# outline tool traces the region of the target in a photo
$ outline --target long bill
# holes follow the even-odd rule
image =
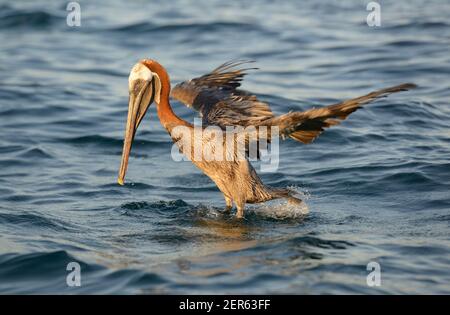
[[[128,165],[128,162],[134,138],[138,127],[154,98],[154,81],[152,80],[151,82],[141,81],[139,85],[143,87],[136,87],[137,91],[131,91],[129,97],[129,101],[127,121],[126,125],[124,141],[121,161],[118,178],[118,182],[120,185],[124,185],[124,181]]]

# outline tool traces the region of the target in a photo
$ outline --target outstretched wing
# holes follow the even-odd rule
[[[389,94],[408,90],[416,87],[416,85],[411,83],[407,83],[395,86],[372,92],[366,95],[321,108],[315,108],[302,112],[292,112],[275,117],[270,118],[260,122],[257,126],[278,126],[281,137],[288,137],[306,144],[310,143],[322,133],[324,129],[337,124],[344,120],[352,113],[362,106],[375,100],[389,95]]]
[[[372,92],[366,95],[321,108],[315,108],[302,112],[292,112],[275,117],[268,104],[258,100],[256,96],[238,89],[247,71],[254,68],[238,68],[243,64],[249,63],[251,61],[231,61],[223,64],[206,75],[176,85],[171,92],[171,96],[188,106],[198,110],[203,118],[203,124],[220,126],[223,130],[227,126],[240,126],[244,127],[251,126],[267,126],[268,135],[263,134],[258,130],[252,134],[253,139],[260,139],[264,138],[270,141],[271,133],[271,127],[275,126],[279,128],[280,135],[283,139],[287,137],[306,144],[310,143],[322,133],[324,129],[337,124],[346,119],[348,115],[370,102],[396,92],[404,91],[417,87],[413,84],[407,83]]]
[[[203,119],[203,123],[209,125],[216,125],[224,128],[227,126],[243,126],[252,125],[257,121],[265,120],[274,116],[268,104],[260,101],[256,96],[238,89],[242,80],[247,73],[246,71],[257,68],[244,68],[238,67],[253,61],[230,61],[221,65],[209,73],[197,78],[177,84],[171,91],[171,96],[187,106],[199,111]]]

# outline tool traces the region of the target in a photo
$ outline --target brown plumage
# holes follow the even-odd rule
[[[310,143],[320,135],[326,128],[338,124],[350,114],[366,104],[390,94],[415,88],[415,84],[407,83],[372,92],[366,95],[324,107],[311,109],[303,112],[291,112],[275,117],[268,104],[261,101],[253,94],[238,89],[248,70],[257,68],[238,68],[247,61],[230,61],[216,68],[212,72],[197,78],[177,84],[171,91],[171,96],[186,105],[199,111],[203,119],[203,123],[207,125],[215,125],[223,128],[227,126],[240,126],[244,127],[251,126],[278,126],[280,135],[283,139],[287,137],[306,144]]]
[[[310,143],[315,139],[323,132],[325,128],[336,125],[347,118],[351,114],[362,106],[375,100],[396,92],[405,91],[417,87],[414,84],[408,83],[372,92],[366,95],[321,108],[315,108],[302,112],[292,112],[264,120],[256,125],[275,126],[279,126],[280,133],[283,138],[288,137],[306,144]]]
[[[227,126],[248,126],[253,125],[257,122],[274,116],[268,104],[257,99],[257,97],[247,92],[238,89],[247,71],[255,68],[243,68],[237,69],[235,68],[249,61],[241,61],[233,62],[231,61],[223,64],[209,73],[197,78],[177,84],[171,91],[171,97],[178,100],[187,106],[199,111],[205,125],[216,125],[223,128]]]

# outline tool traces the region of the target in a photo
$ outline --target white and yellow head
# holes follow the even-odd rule
[[[148,109],[153,102],[160,103],[161,95],[161,79],[157,72],[159,72],[161,66],[156,62],[148,59],[144,59],[134,65],[130,72],[128,83],[129,87],[129,99],[128,112],[123,149],[121,162],[118,179],[118,183],[123,186],[124,180],[127,169],[129,156],[136,131],[140,124]]]

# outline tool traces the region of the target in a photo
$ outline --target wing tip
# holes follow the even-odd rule
[[[412,89],[418,88],[418,85],[414,83],[406,83],[402,84],[398,86],[397,87],[402,90],[406,91]]]
[[[256,61],[252,59],[232,59],[230,60],[225,62],[213,70],[212,72],[225,72],[242,65],[244,64],[255,63]],[[260,68],[253,67],[255,68],[235,69],[236,70],[243,71],[252,70],[256,70]]]

